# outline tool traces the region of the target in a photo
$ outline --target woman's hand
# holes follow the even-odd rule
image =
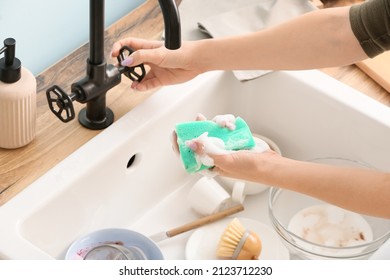
[[[280,157],[282,156],[271,150],[263,152],[259,152],[248,150],[241,150],[231,153],[222,155],[208,154],[207,155],[214,160],[214,166],[211,170],[221,176],[262,183],[267,183],[267,178],[265,168],[268,162],[271,158]],[[193,141],[190,148],[196,153],[203,156],[205,149],[201,143]]]
[[[165,48],[163,42],[159,41],[151,41],[134,38],[127,38],[116,42],[113,46],[111,54],[112,57],[117,57],[121,48],[126,45],[135,50],[133,53],[122,62],[122,66],[135,66],[143,63],[144,64],[149,66],[150,70],[141,82],[133,82],[132,88],[143,91],[162,86],[175,84],[185,82],[192,79],[202,72],[197,68],[197,64],[194,58],[193,43],[189,42],[188,43],[184,42],[181,48],[177,50],[170,50]]]

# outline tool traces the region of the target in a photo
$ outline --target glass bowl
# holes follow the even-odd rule
[[[289,250],[292,259],[368,259],[384,242],[390,238],[390,220],[370,216],[362,215],[328,204],[322,201],[306,195],[291,191],[273,187],[270,192],[268,205],[270,218],[272,225]],[[312,161],[339,165],[368,166],[354,161],[331,158],[333,159],[317,159]]]

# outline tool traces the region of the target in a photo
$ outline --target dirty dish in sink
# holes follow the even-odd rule
[[[162,252],[156,243],[146,236],[140,233],[127,229],[111,228],[109,229],[102,229],[88,234],[76,240],[69,248],[65,257],[66,260],[83,260],[89,251],[98,246],[106,244],[111,244],[124,246],[128,248],[138,248],[148,260],[160,260],[164,259]]]
[[[232,218],[227,218],[217,222],[198,229],[191,235],[187,242],[185,252],[185,256],[187,260],[212,260],[217,259],[216,252],[219,241],[220,238]],[[272,228],[262,223],[252,219],[244,218],[239,217],[241,222],[246,228],[255,232],[259,237],[262,243],[262,251],[259,260],[289,260],[289,253],[288,251]]]

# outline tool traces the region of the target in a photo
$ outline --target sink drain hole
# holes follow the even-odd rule
[[[135,163],[137,156],[137,154],[134,154],[129,160],[127,164],[127,169],[128,169]]]

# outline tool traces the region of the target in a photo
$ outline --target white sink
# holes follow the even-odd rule
[[[172,151],[169,137],[176,123],[193,120],[199,111],[209,117],[219,114],[231,113],[246,120],[253,132],[268,137],[278,144],[285,156],[303,160],[325,157],[345,158],[363,162],[381,170],[390,170],[388,153],[390,138],[390,109],[379,103],[317,71],[275,72],[249,82],[239,83],[230,72],[215,71],[202,75],[188,83],[162,88],[146,101],[117,121],[32,184],[24,191],[0,208],[0,259],[61,259],[72,242],[82,235],[103,228],[129,228],[147,235],[181,225],[198,217],[187,205],[186,196],[189,189],[200,176],[187,174],[178,158]],[[245,203],[246,210],[238,215],[268,223],[267,196],[267,192],[247,199]],[[159,244],[166,259],[183,259],[185,245],[190,233],[186,233]],[[135,156],[131,166],[127,167],[130,159]]]

